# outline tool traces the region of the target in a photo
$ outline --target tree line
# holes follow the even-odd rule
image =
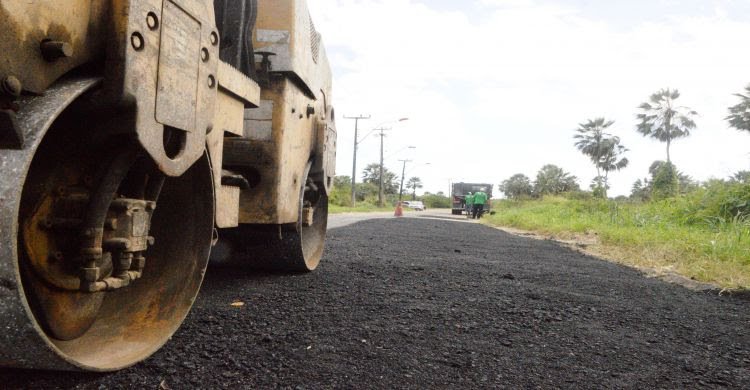
[[[661,89],[650,96],[648,100],[638,106],[636,131],[646,137],[652,138],[666,145],[666,160],[653,161],[649,169],[649,176],[634,183],[631,190],[631,198],[642,200],[669,198],[696,189],[700,184],[694,181],[687,175],[679,171],[672,162],[670,153],[673,142],[678,139],[688,137],[697,126],[694,119],[698,114],[695,110],[677,103],[681,93],[675,89]],[[574,146],[590,160],[596,170],[596,175],[590,185],[591,193],[594,197],[607,198],[607,191],[610,187],[610,173],[625,169],[631,163],[625,155],[629,150],[622,143],[619,137],[613,134],[610,129],[616,122],[603,117],[598,117],[579,124],[574,135]],[[516,199],[581,191],[576,177],[556,165],[548,164],[539,171],[535,181],[520,173],[505,180],[500,184],[500,189],[508,198]],[[725,119],[731,127],[740,131],[750,132],[750,84],[743,93],[734,94],[740,102],[729,108],[729,114]],[[730,183],[750,183],[750,171],[740,171],[729,179]]]
[[[380,186],[380,164],[376,163],[370,163],[362,170],[362,183],[356,183],[355,195],[357,202],[365,202],[373,205],[377,204],[377,199]],[[334,180],[334,191],[329,198],[329,203],[347,207],[351,206],[351,177],[343,175],[341,176],[336,176]],[[401,187],[401,177],[395,173],[383,167],[383,188],[386,199],[386,203],[390,204],[395,202],[398,198]],[[403,196],[404,200],[412,199],[413,200],[417,199],[416,190],[423,188],[423,183],[420,177],[411,177],[405,180],[403,191]]]

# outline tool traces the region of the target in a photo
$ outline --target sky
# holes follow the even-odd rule
[[[610,173],[611,196],[628,195],[634,181],[648,176],[648,168],[654,160],[666,160],[666,145],[635,132],[638,105],[662,88],[678,89],[682,95],[677,102],[698,112],[697,127],[688,138],[678,140],[672,144],[671,158],[679,170],[697,180],[727,177],[737,171],[750,169],[750,133],[730,129],[726,122],[727,108],[738,101],[734,95],[750,83],[750,2],[741,0],[361,0],[308,0],[310,11],[323,38],[334,75],[333,99],[338,135],[337,174],[351,176],[355,122],[344,116],[370,115],[372,119],[359,121],[360,137],[381,125],[392,128],[385,138],[386,168],[401,175],[403,164],[398,160],[406,160],[406,178],[417,176],[425,183],[422,191],[447,192],[451,182],[481,182],[497,184],[519,172],[533,179],[544,164],[555,164],[578,177],[582,188],[587,188],[596,174],[595,166],[574,147],[573,134],[580,123],[600,116],[616,122],[609,131],[621,138],[631,164],[622,171]],[[359,143],[357,162],[358,182],[366,164],[379,162],[379,137],[370,134]]]

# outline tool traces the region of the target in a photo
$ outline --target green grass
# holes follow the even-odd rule
[[[681,198],[649,203],[622,203],[600,200],[578,200],[556,197],[532,201],[504,201],[492,203],[497,215],[487,217],[487,223],[498,226],[506,226],[540,233],[562,239],[575,239],[591,242],[589,250],[604,257],[636,267],[660,270],[670,270],[700,281],[714,283],[727,288],[750,287],[750,217],[721,218],[701,214],[701,198]]]

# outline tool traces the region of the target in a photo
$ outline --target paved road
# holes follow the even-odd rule
[[[395,219],[393,210],[383,212],[351,213],[334,214],[329,217],[328,226],[329,230],[353,224],[359,222],[380,219]],[[404,213],[404,218],[417,218],[438,219],[449,220],[459,222],[475,222],[462,215],[452,215],[450,209],[427,209],[429,210],[419,212],[415,211],[409,211]]]
[[[550,242],[518,237],[474,223],[460,223],[440,215],[431,218],[424,216],[367,220],[331,230],[324,262],[316,272],[300,275],[259,274],[235,269],[210,268],[200,295],[185,324],[165,348],[146,361],[122,372],[106,375],[45,373],[10,370],[0,371],[0,382],[4,388],[159,388],[185,389],[190,388],[577,388],[750,388],[750,304],[743,300],[693,292],[640,274],[631,269],[579,254]],[[240,300],[245,306],[231,306]]]

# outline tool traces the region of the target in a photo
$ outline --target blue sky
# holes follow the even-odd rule
[[[324,38],[334,73],[334,100],[339,118],[338,174],[351,175],[353,122],[341,119],[343,115],[371,114],[373,120],[361,122],[364,133],[377,124],[408,116],[410,121],[395,123],[386,141],[386,156],[400,150],[385,165],[394,172],[402,171],[398,159],[414,159],[407,176],[421,176],[428,191],[447,191],[450,181],[477,181],[498,183],[518,172],[532,177],[546,163],[557,164],[578,177],[583,188],[588,186],[596,170],[573,146],[572,136],[579,122],[601,116],[617,121],[612,129],[629,149],[630,167],[612,174],[612,194],[627,194],[634,180],[645,177],[652,161],[665,158],[664,145],[635,133],[636,106],[660,88],[678,88],[682,93],[681,103],[701,113],[694,135],[673,145],[672,156],[678,168],[698,180],[728,176],[739,169],[750,169],[750,136],[728,128],[723,119],[727,108],[737,100],[731,95],[742,90],[750,81],[750,2],[681,0],[589,1],[484,0],[470,1],[419,0],[309,0],[309,7]],[[358,168],[379,160],[378,138],[369,137],[360,144]],[[407,145],[415,145],[417,149],[403,149]]]

